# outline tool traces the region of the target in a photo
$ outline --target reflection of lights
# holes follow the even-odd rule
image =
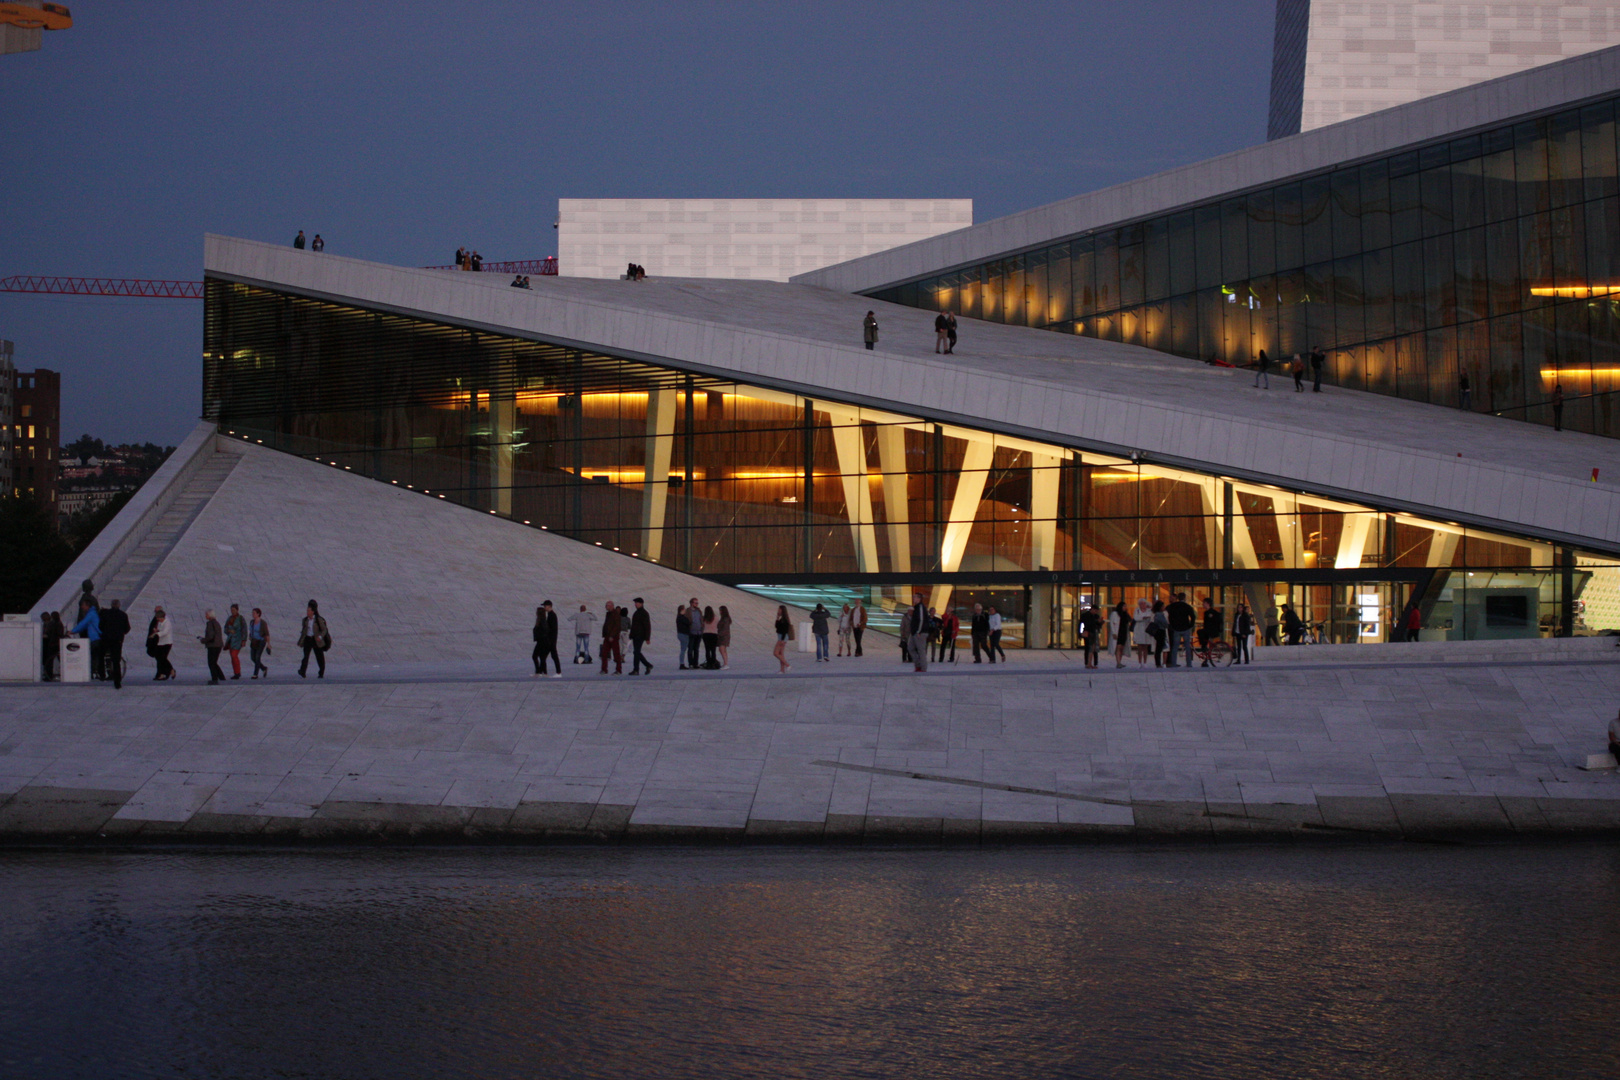
[[[1595,376],[1620,377],[1620,366],[1562,370],[1554,368],[1541,368],[1540,375],[1543,380],[1556,380],[1565,378],[1574,379],[1590,378]]]
[[[1611,295],[1620,295],[1620,285],[1588,285],[1559,287],[1545,286],[1535,286],[1530,289],[1531,296],[1567,298],[1587,298]]]

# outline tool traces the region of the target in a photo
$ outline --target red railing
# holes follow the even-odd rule
[[[199,281],[60,277],[27,275],[0,278],[0,291],[30,293],[94,296],[201,299],[203,295],[203,283]]]
[[[547,276],[556,276],[558,272],[557,257],[548,257],[543,259],[496,262],[482,262],[480,271],[507,274],[523,274]],[[461,268],[451,265],[424,267],[439,270],[455,270]]]

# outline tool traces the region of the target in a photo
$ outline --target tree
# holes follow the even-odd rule
[[[72,442],[67,444],[63,448],[67,456],[77,457],[82,465],[92,456],[99,456],[105,453],[106,447],[102,440],[85,433]]]
[[[68,569],[76,555],[74,548],[53,527],[49,513],[31,496],[0,495],[0,566],[7,568],[0,575],[0,612],[21,613],[29,611],[51,585]]]

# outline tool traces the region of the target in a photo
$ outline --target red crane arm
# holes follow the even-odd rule
[[[31,275],[17,275],[0,279],[0,292],[11,292],[91,296],[203,299],[203,281],[66,277]],[[557,276],[557,258],[549,257],[545,259],[482,263],[483,272]],[[426,269],[456,269],[449,266]]]

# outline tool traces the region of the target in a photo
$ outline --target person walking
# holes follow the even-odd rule
[[[956,641],[959,630],[959,620],[953,607],[948,607],[939,622],[936,661],[943,663],[947,661],[947,650],[949,654],[949,662],[954,664],[956,660]]]
[[[815,663],[830,662],[829,638],[831,618],[830,613],[822,603],[817,603],[810,615],[815,646]]]
[[[862,600],[857,598],[852,609],[852,631],[854,639],[854,656],[860,658],[863,654],[863,636],[868,624],[868,615]]]
[[[608,662],[611,657],[615,664],[614,675],[622,674],[623,653],[621,643],[621,632],[622,628],[618,607],[615,602],[610,601],[605,604],[600,649],[601,666],[598,674],[609,675]]]
[[[1321,384],[1322,372],[1326,359],[1325,352],[1319,345],[1312,349],[1310,356],[1310,364],[1313,374],[1313,392],[1321,393]]]
[[[878,340],[879,330],[878,324],[874,311],[869,310],[863,321],[863,336],[865,347],[869,351],[874,349],[875,344]]]
[[[947,350],[947,323],[944,312],[940,312],[935,316],[934,325],[936,334],[935,349],[936,354],[944,354]]]
[[[536,621],[533,631],[534,648],[531,655],[535,677],[542,677],[547,674],[548,658],[555,670],[552,678],[561,678],[561,667],[557,647],[559,632],[559,622],[551,601],[546,599],[536,611]]]
[[[253,669],[252,679],[257,680],[262,675],[268,679],[268,668],[263,662],[263,656],[270,652],[270,634],[269,629],[260,609],[253,608],[249,622],[247,635]]]
[[[980,603],[974,603],[970,619],[970,641],[974,664],[982,662],[980,656],[982,650],[988,651],[989,629],[989,617]],[[989,663],[994,663],[994,652],[989,653]]]
[[[1269,376],[1270,360],[1267,351],[1263,348],[1258,351],[1257,368],[1254,383],[1255,388],[1263,388],[1269,390]]]
[[[1139,667],[1145,667],[1153,648],[1152,621],[1152,603],[1145,597],[1140,597],[1133,613],[1132,647],[1138,659]]]
[[[309,248],[314,252],[323,252],[325,245],[324,241],[320,234],[316,234]]]
[[[726,605],[720,605],[719,610],[719,618],[717,624],[718,648],[721,670],[729,668],[729,649],[731,641],[732,618]]]
[[[1555,432],[1561,432],[1564,403],[1564,394],[1560,381],[1554,385],[1551,401]]]
[[[1155,599],[1151,608],[1150,631],[1154,644],[1154,660],[1156,668],[1163,668],[1169,637],[1168,621],[1165,604],[1162,599]]]
[[[307,669],[311,655],[314,655],[318,669],[318,678],[324,678],[325,670],[325,653],[331,646],[331,637],[325,620],[319,613],[317,602],[312,599],[307,602],[306,613],[302,625],[297,647],[303,650],[303,658],[298,673],[302,677],[307,677]]]
[[[1133,628],[1133,620],[1123,599],[1111,609],[1109,619],[1109,630],[1112,653],[1116,661],[1116,668],[1124,668],[1123,658],[1130,640]]]
[[[1177,667],[1177,652],[1184,654],[1186,668],[1192,667],[1192,633],[1196,618],[1196,611],[1186,602],[1185,593],[1178,592],[1166,609],[1167,622],[1170,632],[1170,654],[1168,667]]]
[[[1304,362],[1300,354],[1294,354],[1290,363],[1290,371],[1294,380],[1294,387],[1296,392],[1304,392],[1303,380],[1305,368]]]
[[[945,314],[947,342],[946,354],[953,354],[957,341],[957,319],[953,312],[948,310]]]
[[[701,627],[704,656],[703,666],[705,670],[719,670],[720,664],[717,653],[718,649],[718,617],[713,607],[704,608]]]
[[[702,608],[697,598],[693,597],[689,599],[687,612],[690,623],[686,664],[689,669],[697,669],[699,665],[699,648],[702,641]]]
[[[1263,614],[1264,628],[1263,644],[1269,646],[1280,644],[1278,633],[1278,609],[1275,603],[1269,603]]]
[[[1467,372],[1462,372],[1459,379],[1459,408],[1466,410],[1471,410],[1471,387]]]
[[[110,602],[110,607],[100,613],[100,627],[106,671],[116,690],[122,688],[123,660],[122,652],[124,640],[131,628],[127,614],[121,610],[120,600],[115,599]]]
[[[914,672],[925,673],[928,667],[929,629],[930,619],[924,598],[921,593],[915,593],[909,613],[910,621],[908,647]]]
[[[1234,618],[1234,663],[1239,664],[1252,663],[1251,637],[1254,632],[1254,620],[1245,602],[1239,602]]]
[[[785,606],[779,605],[774,627],[778,639],[773,649],[773,655],[779,662],[779,673],[786,673],[791,670],[792,665],[786,660],[786,646],[788,641],[793,639],[793,625]]]
[[[838,646],[837,657],[842,658],[848,655],[852,655],[852,631],[851,604],[845,603],[840,611],[837,622]]]
[[[1092,604],[1086,604],[1082,609],[1079,618],[1079,629],[1086,668],[1093,669],[1098,667],[1100,639],[1101,632],[1104,622],[1102,615]]]
[[[576,649],[572,662],[577,665],[581,663],[590,664],[592,660],[590,643],[594,633],[594,629],[597,619],[594,613],[590,612],[585,604],[581,604],[578,612],[570,616],[569,620],[574,628]]]
[[[1422,622],[1421,611],[1417,605],[1413,604],[1407,611],[1405,622],[1405,641],[1410,642],[1416,642],[1420,640]]]
[[[634,610],[631,616],[630,636],[633,658],[631,676],[638,675],[643,666],[649,675],[655,667],[644,655],[644,649],[650,641],[651,633],[651,613],[645,608],[644,599],[640,597],[633,598]]]
[[[156,673],[153,681],[163,681],[175,679],[177,673],[169,659],[173,644],[172,625],[162,606],[156,606],[148,628],[148,652],[156,660]]]
[[[293,242],[292,246],[298,250],[304,250],[306,246],[305,235],[303,230],[299,230]]]
[[[212,609],[206,609],[205,614],[205,632],[197,639],[205,647],[207,658],[207,665],[210,677],[208,685],[217,685],[225,681],[225,676],[219,665],[219,657],[225,643],[225,637]]]
[[[230,605],[230,614],[224,624],[225,647],[230,656],[233,671],[232,680],[240,680],[240,663],[239,654],[246,641],[247,635],[247,622],[240,612],[238,604],[234,603]]]
[[[678,646],[679,670],[688,670],[687,659],[689,647],[689,637],[692,632],[691,621],[691,614],[686,604],[682,603],[678,607],[676,619],[676,635]]]

